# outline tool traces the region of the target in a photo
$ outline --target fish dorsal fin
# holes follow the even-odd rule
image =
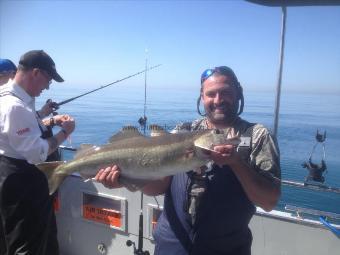
[[[149,127],[150,131],[150,135],[151,137],[160,136],[164,135],[169,134],[165,129],[160,126],[155,124],[151,124]]]
[[[137,127],[131,126],[124,126],[121,131],[120,131],[112,136],[111,137],[109,140],[109,143],[116,142],[121,140],[128,139],[136,137],[140,137],[142,136],[144,137],[139,131]]]
[[[88,152],[93,151],[96,147],[95,145],[91,144],[81,144],[79,148],[75,154],[74,158],[76,159],[81,157],[88,153]]]

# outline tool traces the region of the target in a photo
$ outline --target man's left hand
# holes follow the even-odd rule
[[[215,163],[221,167],[224,165],[232,165],[240,161],[241,159],[236,150],[236,147],[237,146],[228,144],[229,145],[215,145],[213,148],[213,150],[215,151],[211,152],[210,157]]]
[[[69,115],[65,114],[63,115],[59,115],[53,116],[54,121],[55,125],[56,125],[61,127],[62,125],[62,123],[65,123],[63,122],[68,121],[72,119]]]

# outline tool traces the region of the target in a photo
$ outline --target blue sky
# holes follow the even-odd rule
[[[157,87],[192,88],[199,86],[200,74],[204,69],[220,65],[227,65],[233,68],[245,90],[275,90],[278,65],[281,13],[281,8],[260,6],[240,0],[212,1],[10,1],[0,0],[0,57],[12,59],[16,63],[24,52],[33,49],[44,49],[55,61],[59,72],[68,84],[79,87],[94,88],[111,82],[144,69],[146,55],[150,65],[162,64],[161,67],[149,73],[148,82]],[[293,7],[288,9],[283,91],[303,91],[340,93],[340,7]],[[125,85],[136,86],[144,80],[140,77],[127,80]]]

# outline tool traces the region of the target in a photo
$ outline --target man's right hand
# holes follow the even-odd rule
[[[38,112],[39,116],[42,118],[46,117],[59,108],[57,105],[57,103],[52,101],[51,99],[48,99],[46,103],[43,106]]]
[[[95,177],[95,179],[96,181],[101,183],[107,188],[117,188],[124,187],[118,181],[120,174],[120,168],[116,165],[111,166],[99,170]]]

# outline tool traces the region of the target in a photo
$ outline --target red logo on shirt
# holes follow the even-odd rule
[[[30,130],[28,127],[17,131],[18,136],[19,135],[23,135],[25,133],[30,131]]]

